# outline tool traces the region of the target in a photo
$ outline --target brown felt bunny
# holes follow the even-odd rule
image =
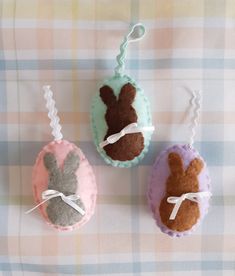
[[[181,232],[189,230],[197,221],[200,215],[198,203],[187,199],[183,201],[176,216],[174,220],[169,219],[172,211],[174,207],[174,204],[168,203],[167,198],[171,196],[180,197],[182,194],[199,192],[199,188],[198,177],[203,167],[203,162],[198,158],[193,159],[190,163],[186,170],[184,170],[183,165],[183,161],[178,153],[173,152],[168,155],[168,162],[170,170],[170,175],[167,180],[166,185],[166,196],[162,199],[159,210],[162,222],[170,229]]]
[[[105,117],[108,128],[107,132],[104,138],[104,140],[111,135],[118,133],[129,124],[137,122],[137,115],[135,110],[132,106],[136,93],[136,89],[131,83],[127,83],[122,86],[118,99],[115,95],[111,87],[107,85],[100,88],[100,96],[102,100],[107,107]],[[115,143],[106,145],[104,149],[107,155],[111,157],[113,160],[126,161],[133,159],[141,153],[144,147],[144,138],[142,133],[134,133],[132,134],[127,134],[121,138]]]

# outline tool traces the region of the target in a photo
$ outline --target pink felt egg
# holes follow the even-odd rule
[[[48,184],[52,175],[49,174],[48,170],[45,166],[45,154],[50,153],[54,156],[59,170],[63,170],[64,163],[66,158],[71,151],[79,157],[79,165],[74,174],[76,181],[76,189],[75,194],[79,195],[85,209],[85,213],[79,221],[71,225],[61,226],[54,223],[49,219],[48,214],[47,207],[50,201],[50,200],[42,204],[38,207],[41,214],[48,224],[55,228],[59,230],[72,230],[80,227],[87,223],[94,213],[95,209],[97,193],[97,188],[94,174],[91,166],[82,151],[76,145],[65,140],[58,141],[53,141],[45,146],[39,154],[33,169],[32,181],[34,197],[37,204],[41,203],[43,201],[42,197],[42,193],[48,189]]]

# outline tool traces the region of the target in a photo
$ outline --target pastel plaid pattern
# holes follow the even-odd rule
[[[37,276],[42,275],[181,275],[235,275],[235,139],[235,34],[235,2],[231,0],[123,0],[115,1],[101,0],[97,1],[69,0],[1,0],[0,5],[0,156],[0,275],[6,276],[11,275]],[[105,165],[97,153],[92,141],[90,125],[90,109],[91,99],[103,79],[112,75],[120,42],[127,31],[130,22],[142,22],[147,28],[146,37],[140,42],[131,44],[127,62],[127,71],[144,89],[151,102],[155,131],[149,152],[140,165],[131,169],[120,169]],[[50,84],[53,90],[62,124],[64,137],[76,143],[84,152],[94,168],[98,186],[98,202],[95,217],[80,230],[68,233],[58,233],[46,225],[37,211],[29,215],[23,213],[33,205],[31,182],[32,167],[40,149],[52,139],[42,89],[42,84]],[[197,132],[195,145],[207,162],[211,173],[213,196],[211,209],[202,226],[191,236],[180,239],[172,239],[161,233],[155,224],[147,207],[146,196],[146,186],[151,167],[158,153],[171,144],[189,142],[189,89],[201,89],[203,93],[202,114]]]

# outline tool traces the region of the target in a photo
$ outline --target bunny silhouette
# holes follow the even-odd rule
[[[170,174],[167,180],[166,185],[166,196],[162,199],[159,210],[162,222],[165,225],[170,229],[176,231],[180,232],[190,230],[197,221],[200,216],[200,212],[199,207],[197,202],[194,202],[187,199],[183,201],[176,216],[174,220],[169,219],[172,211],[174,207],[174,204],[168,203],[167,200],[168,197],[173,196],[180,197],[182,194],[199,192],[199,188],[198,177],[203,167],[203,162],[198,158],[193,159],[190,163],[186,170],[184,170],[183,165],[183,161],[178,153],[173,152],[168,155],[168,162],[170,170]]]
[[[77,187],[77,181],[76,172],[79,166],[79,156],[75,152],[71,151],[67,155],[62,169],[59,168],[54,154],[49,152],[44,155],[44,165],[48,171],[49,175],[48,189],[57,190],[55,191],[62,192],[66,196],[76,193]],[[50,199],[46,209],[48,217],[53,224],[61,226],[67,226],[72,225],[78,222],[82,219],[82,215],[73,208],[67,204],[59,197],[54,198]],[[81,207],[84,211],[85,209],[83,202],[79,199],[74,202]]]
[[[105,141],[110,135],[120,132],[123,128],[132,123],[137,123],[137,115],[135,110],[132,106],[136,93],[136,89],[131,83],[127,83],[122,86],[118,99],[115,95],[111,87],[107,85],[103,86],[100,90],[100,96],[102,100],[107,107],[105,117],[108,128],[107,132],[104,138]],[[113,144],[109,144],[104,147],[105,153],[114,160],[125,161],[132,160],[141,153],[144,147],[144,138],[141,132],[139,133],[127,134],[121,138]]]

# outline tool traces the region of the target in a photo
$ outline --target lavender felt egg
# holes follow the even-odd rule
[[[149,206],[157,225],[160,227],[161,231],[173,237],[181,237],[189,234],[196,229],[208,211],[209,205],[209,200],[211,195],[210,178],[206,163],[195,149],[187,145],[173,145],[159,154],[152,168],[151,174],[148,185],[147,197]]]

